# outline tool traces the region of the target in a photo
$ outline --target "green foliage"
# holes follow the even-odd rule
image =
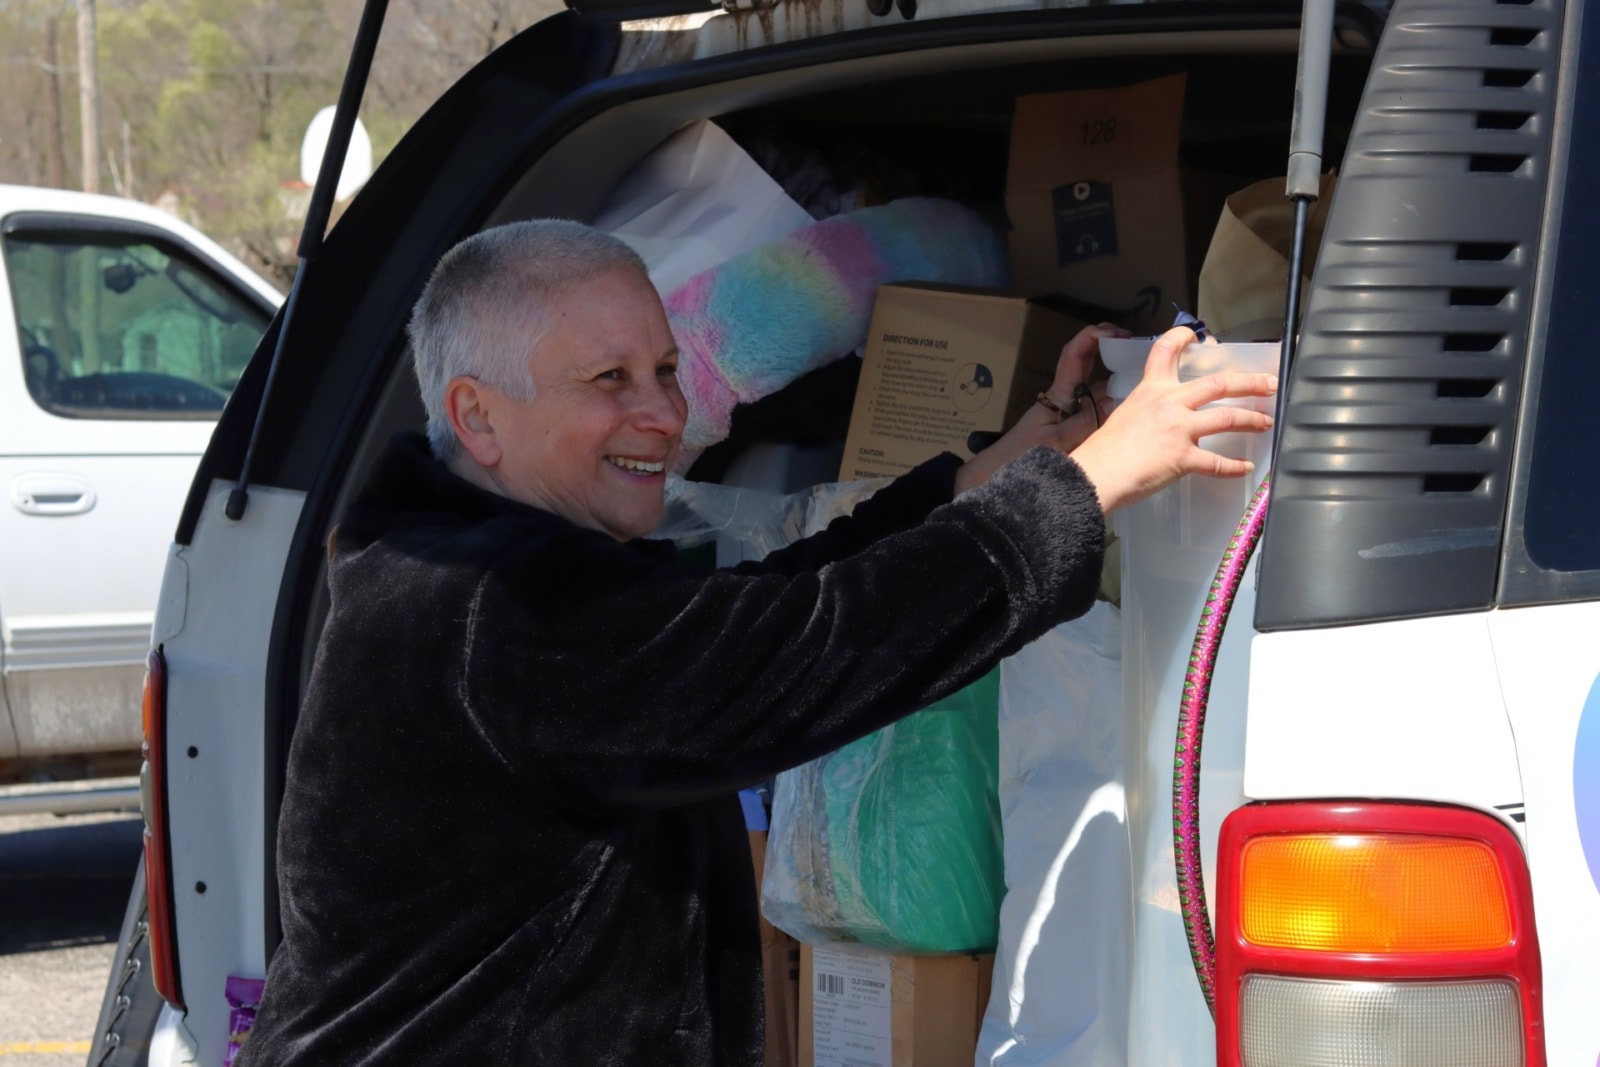
[[[101,190],[174,205],[179,213],[286,286],[292,273],[306,196],[299,184],[301,139],[313,114],[336,100],[360,10],[359,0],[97,0]],[[73,0],[0,0],[0,163],[0,182],[81,187],[77,10]],[[444,0],[393,0],[361,114],[379,161],[433,100],[475,61],[524,25],[557,9],[554,0],[475,0],[463,6]],[[48,44],[54,22],[54,58]]]

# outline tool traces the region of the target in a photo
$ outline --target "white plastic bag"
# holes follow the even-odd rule
[[[1000,798],[1004,836],[1006,894],[1002,905],[992,991],[977,1043],[976,1064],[997,1067],[1114,1067],[1126,1063],[1131,881],[1125,807],[1120,611],[1102,600],[1080,618],[1057,627],[1002,663],[1000,699]]]
[[[625,241],[640,254],[659,293],[668,294],[692,277],[733,257],[809,224],[814,220],[719,127],[703,119],[680,130],[635,165],[615,188],[592,225]]]

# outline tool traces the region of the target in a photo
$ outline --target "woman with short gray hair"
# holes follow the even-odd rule
[[[1266,428],[1269,418],[1244,408],[1196,409],[1223,396],[1270,395],[1272,376],[1233,374],[1180,383],[1177,354],[1193,335],[1176,329],[1155,344],[1143,381],[1115,411],[1075,410],[1049,394],[995,445],[967,463],[947,453],[902,476],[822,534],[730,571],[681,568],[670,546],[641,539],[661,520],[664,479],[686,424],[674,342],[658,297],[635,257],[569,223],[526,223],[474,237],[444,259],[419,302],[412,332],[434,445],[413,433],[390,444],[330,539],[330,608],[291,748],[277,841],[283,936],[241,1064],[618,1064],[755,1066],[763,1061],[761,965],[750,854],[736,791],[854,740],[970,683],[1027,642],[1093,604],[1109,513],[1191,472],[1241,476],[1249,466],[1197,448],[1200,436]],[[1066,347],[1054,396],[1072,396],[1106,330],[1088,329]]]
[[[458,444],[443,410],[445,385],[452,378],[469,374],[509,394],[527,390],[526,355],[548,329],[552,306],[566,291],[608,271],[632,269],[645,274],[645,263],[633,249],[613,236],[568,220],[536,220],[507,224],[480,233],[451,248],[435,268],[407,326],[414,368],[428,420],[427,435],[436,455],[444,460],[456,454]]]

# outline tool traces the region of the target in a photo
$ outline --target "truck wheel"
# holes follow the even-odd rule
[[[96,1039],[87,1059],[87,1067],[144,1067],[148,1059],[149,1045],[163,1002],[153,987],[150,974],[145,869],[141,857],[120,932],[117,953],[114,959],[95,1031]]]

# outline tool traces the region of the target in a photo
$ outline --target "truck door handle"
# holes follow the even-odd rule
[[[83,479],[71,475],[57,474],[24,474],[13,479],[10,488],[10,497],[14,506],[22,513],[43,516],[64,516],[86,513],[95,506],[97,499],[94,489]]]

